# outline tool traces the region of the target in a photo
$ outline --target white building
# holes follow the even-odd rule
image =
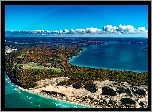
[[[6,51],[6,53],[11,53],[12,51],[16,51],[17,49],[8,48]]]

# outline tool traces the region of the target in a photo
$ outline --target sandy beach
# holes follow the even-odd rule
[[[104,99],[107,103],[108,102],[111,100],[116,101],[117,103],[117,105],[121,105],[121,104],[120,100],[123,98],[130,98],[136,101],[136,108],[140,108],[139,103],[141,101],[145,103],[145,105],[148,105],[148,94],[146,90],[149,87],[143,86],[140,87],[140,88],[145,90],[146,92],[146,96],[144,97],[142,97],[132,94],[133,96],[132,97],[127,95],[126,93],[118,94],[117,92],[116,96],[101,95],[102,91],[102,89],[101,88],[105,86],[111,87],[115,92],[118,86],[118,85],[116,82],[107,80],[101,82],[99,81],[94,81],[94,84],[96,84],[98,88],[98,89],[95,93],[91,93],[91,92],[82,87],[83,88],[77,89],[73,88],[72,85],[68,86],[57,86],[57,83],[64,80],[68,80],[70,78],[66,77],[61,77],[57,78],[54,78],[42,80],[37,82],[38,84],[38,86],[34,88],[30,88],[27,90],[28,89],[19,88],[25,91],[27,91],[31,93],[36,94],[50,98],[51,98],[55,99],[69,102],[77,104],[81,104],[87,106],[89,106],[97,108],[109,108],[109,105],[102,105],[97,102],[102,102]],[[126,87],[130,89],[131,89],[131,85],[125,82],[122,82],[121,85],[122,86]],[[53,92],[53,94],[47,94],[47,92]]]

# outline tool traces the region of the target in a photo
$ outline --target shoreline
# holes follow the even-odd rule
[[[17,86],[20,90],[25,91],[32,94],[37,95],[42,97],[51,99],[56,100],[63,102],[71,103],[75,105],[87,106],[88,107],[93,108],[97,108],[92,106],[91,106],[79,103],[75,102],[66,101],[66,100],[59,99],[55,97],[53,97],[39,93],[34,92],[20,87],[21,86]]]
[[[87,90],[83,91],[85,89],[83,88],[78,89],[72,88],[74,96],[70,94],[72,93],[71,92],[70,87],[69,86],[65,88],[64,86],[55,86],[54,88],[54,84],[49,84],[51,85],[39,87],[35,89],[35,88],[30,89],[26,89],[19,87],[19,89],[33,94],[38,95],[42,97],[49,98],[54,100],[58,100],[59,101],[73,104],[78,105],[84,106],[90,108],[104,108],[104,103],[103,105],[99,105],[95,103],[93,103],[87,98],[86,100],[82,101],[83,96],[88,96],[93,98],[93,100],[97,100],[99,98],[98,96],[101,91],[99,90],[95,93],[91,93],[88,91]],[[139,101],[144,101],[146,106],[147,104],[148,98],[147,94],[149,93],[146,91],[146,96],[144,97],[133,96],[131,97],[127,95],[123,94],[119,96],[110,96],[110,99],[105,96],[106,95],[101,95],[100,97],[105,99],[107,102],[108,103],[111,98],[112,100],[118,102],[115,104],[121,105],[119,100],[123,98],[130,98],[136,101],[136,105],[139,105]],[[116,82],[107,80],[105,81],[99,82],[101,81],[96,81],[94,82],[98,83],[98,87],[99,89],[99,84],[103,85],[100,87],[109,86],[109,88],[111,84],[114,86],[110,88],[114,89],[112,90],[116,90],[116,87],[119,85],[113,85]],[[123,82],[122,83],[122,84],[126,85],[121,87],[125,87],[125,86],[130,89],[131,91],[130,84],[126,83],[127,82]],[[43,93],[42,91],[52,92],[56,92],[58,95],[51,94]],[[144,85],[142,85],[138,88],[145,88],[143,89],[144,91],[147,87],[146,86],[142,87]],[[58,96],[60,93],[66,95],[64,96]],[[106,104],[106,108],[109,108],[109,104],[108,107]],[[43,81],[46,82],[47,82],[47,80]],[[39,81],[42,82],[42,81],[43,80]],[[68,91],[66,90],[70,90],[70,91]],[[139,108],[139,107],[140,106],[136,107]],[[132,91],[131,93],[133,94]],[[65,90],[63,90],[64,88]],[[64,92],[66,91],[66,93]],[[78,94],[77,92],[78,90]],[[78,97],[80,98],[77,98]]]
[[[87,51],[87,48],[82,47],[82,50],[77,53],[77,55],[75,55],[70,58],[68,59],[70,60],[68,60],[71,65],[74,65],[70,63],[72,62],[70,61],[73,61],[78,57],[81,55],[82,55],[83,52]]]
[[[26,89],[23,88],[18,85],[17,85],[11,81],[12,80],[8,77],[7,73],[5,74],[10,81],[9,83],[13,86],[16,86],[14,87],[25,92],[27,92],[31,94],[37,95],[41,97],[48,98],[51,100],[51,99],[63,102],[70,103],[76,105],[80,105],[85,107],[85,108],[89,107],[87,108],[98,108],[94,106],[93,106],[80,103],[68,101],[54,97],[51,97],[51,96],[40,93],[39,93]],[[6,79],[5,80],[6,82]],[[20,92],[19,91],[19,93],[20,93]]]
[[[57,77],[59,78],[54,78],[41,80],[36,83],[39,85],[33,88],[25,89],[13,83],[18,89],[25,91],[29,93],[43,97],[48,98],[59,101],[63,102],[70,103],[77,105],[85,106],[87,108],[109,108],[109,105],[107,106],[101,101],[106,100],[107,102],[108,103],[111,98],[112,100],[117,102],[116,104],[121,106],[120,99],[125,98],[130,98],[136,101],[136,104],[139,105],[139,101],[143,101],[147,107],[148,103],[148,96],[147,86],[142,85],[139,87],[138,88],[146,91],[146,96],[142,97],[139,97],[135,95],[132,97],[124,95],[126,94],[121,94],[114,96],[110,96],[108,99],[105,95],[101,95],[102,91],[101,88],[106,86],[110,87],[115,91],[117,90],[115,89],[119,86],[118,83],[117,82],[113,81],[106,80],[104,81],[94,81],[94,84],[96,84],[98,89],[97,92],[93,93],[90,92],[83,88],[77,89],[76,89],[70,86],[72,85],[66,87],[64,86],[57,86],[57,79],[65,80],[65,78],[67,78],[69,77]],[[126,87],[130,89],[130,91],[132,87],[128,83],[124,82],[121,82],[121,86],[119,87]],[[42,91],[52,92],[56,92],[58,94],[48,94],[45,92]],[[101,104],[102,103],[101,105],[97,103],[92,103],[93,100],[98,100]],[[83,100],[81,100],[85,97],[87,96],[87,99]],[[60,93],[64,95],[62,97],[59,95]],[[92,100],[88,98],[88,96],[92,98],[94,99]],[[46,83],[47,83],[47,85],[43,84]],[[138,108],[139,108],[139,106],[135,107]],[[8,77],[10,80],[10,81],[12,80]],[[7,73],[6,75],[8,76]],[[116,83],[117,83],[117,84],[113,84]],[[133,94],[132,91],[131,93]],[[72,92],[72,96],[71,94]],[[70,91],[67,91],[68,90]]]
[[[88,49],[83,47],[81,48],[84,50],[81,51],[76,55],[71,58],[68,59],[70,60],[68,60],[71,65],[76,66],[82,67],[93,68],[106,70],[110,70],[111,72],[111,70],[118,71],[124,71],[128,72],[128,71],[141,73],[145,72],[149,72],[147,71],[133,70],[127,70],[123,69],[125,70],[119,69],[115,69],[102,67],[90,66],[86,65],[76,64],[71,63],[72,60],[72,62],[76,60],[75,59],[82,55],[82,53],[86,51]]]
[[[102,99],[97,100],[99,99],[98,98],[100,92],[100,98],[105,98],[104,96],[101,95],[101,94],[103,90],[101,92],[101,88],[105,86],[109,86],[109,85],[111,82],[114,83],[114,81],[107,80],[103,81],[94,80],[97,82],[98,82],[98,90],[99,88],[99,84],[102,85],[100,88],[100,90],[95,93],[91,93],[82,87],[83,88],[78,89],[72,88],[72,85],[68,86],[69,87],[63,85],[61,86],[57,86],[58,81],[56,79],[60,80],[59,79],[61,78],[61,80],[59,82],[63,79],[62,78],[60,77],[56,77],[58,78],[53,78],[41,80],[36,82],[38,86],[31,88],[25,89],[25,88],[20,86],[16,81],[16,84],[14,85],[17,85],[19,89],[20,89],[27,92],[37,95],[47,98],[51,98],[52,99],[69,103],[72,103],[76,105],[81,105],[90,107],[94,108],[103,108],[108,106],[102,105],[103,102],[101,101]],[[83,49],[78,51],[76,55],[69,59],[66,60],[70,62],[68,63],[71,64],[70,61],[72,58],[76,58],[82,54],[85,50]],[[117,98],[125,98],[125,97],[124,95],[120,96],[116,96],[116,98],[114,97],[115,100],[114,101],[116,100],[118,105],[120,104],[120,99],[117,100]],[[143,87],[146,92],[146,96],[148,92],[147,87],[148,86],[140,85],[139,88]],[[124,83],[122,80],[121,83],[125,85],[126,84],[130,90],[134,87],[132,87],[128,84],[130,83]],[[115,92],[117,87],[118,86],[116,81],[117,84],[116,85],[112,84],[111,87]],[[147,98],[149,97],[145,96],[144,99],[144,101],[147,107]],[[132,97],[134,101],[135,100],[138,98],[136,96]],[[10,77],[8,75],[10,74],[7,74],[7,75],[11,81],[12,82],[14,83]],[[120,70],[120,71],[125,72],[130,72],[125,70]],[[100,68],[104,70],[108,70],[110,69],[108,69]],[[103,86],[103,85],[105,82],[108,84]],[[66,77],[62,77],[64,78],[63,80],[63,82]],[[86,99],[83,99],[85,95]],[[55,94],[53,93],[52,95],[52,92],[55,92]],[[60,94],[63,94],[63,96],[61,95],[60,97]],[[90,98],[90,97],[94,99],[92,100]],[[95,104],[93,100],[96,100],[95,102]],[[113,97],[110,96],[110,98],[113,98]],[[126,97],[130,97],[129,96],[126,96]],[[46,85],[44,84],[45,82],[46,84]],[[66,89],[65,90],[65,91],[62,90]],[[48,91],[49,93],[49,94],[47,93]],[[106,99],[110,99],[108,98],[106,98]],[[129,71],[132,72],[134,71]],[[111,69],[109,70],[111,71]],[[117,71],[119,71],[118,69]],[[72,92],[72,96],[71,94]],[[139,102],[138,103],[139,105]]]

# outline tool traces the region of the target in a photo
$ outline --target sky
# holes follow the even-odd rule
[[[135,28],[144,27],[148,30],[148,6],[146,5],[77,5],[79,6],[73,5],[6,5],[5,8],[5,30],[53,30],[74,29],[83,29],[92,27],[99,28],[99,29],[104,27],[105,26],[110,25],[114,26],[125,25],[131,25],[135,27]]]

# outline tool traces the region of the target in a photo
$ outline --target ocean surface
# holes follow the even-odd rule
[[[71,64],[75,65],[91,67],[102,68],[125,70],[138,71],[142,72],[144,71],[148,71],[148,49],[143,49],[143,48],[148,46],[148,44],[131,44],[128,42],[132,39],[118,39],[120,41],[115,41],[116,39],[102,38],[105,43],[106,44],[98,45],[85,46],[83,50],[78,56],[74,56],[70,61]],[[27,92],[19,89],[16,85],[12,84],[7,75],[6,73],[5,75],[5,107],[8,108],[89,108],[88,106],[78,105],[75,104],[62,101],[44,97],[30,93]],[[13,40],[17,42],[21,39],[18,38],[9,38],[11,41],[7,43],[8,46],[12,44]],[[81,41],[79,40],[85,41],[82,39],[77,39],[73,40],[67,39],[69,40],[65,40],[62,38],[58,39],[61,41],[69,41],[69,43],[75,41]],[[147,41],[147,39],[135,39],[136,42],[137,41]],[[29,40],[29,43],[31,39],[30,39],[25,38],[26,43]],[[45,38],[45,41],[50,41],[46,38]],[[22,42],[23,41],[25,39],[21,38]],[[37,38],[33,38],[32,42],[35,41],[33,40]],[[55,42],[57,40],[53,38]],[[40,41],[40,40],[36,40],[38,41]]]

